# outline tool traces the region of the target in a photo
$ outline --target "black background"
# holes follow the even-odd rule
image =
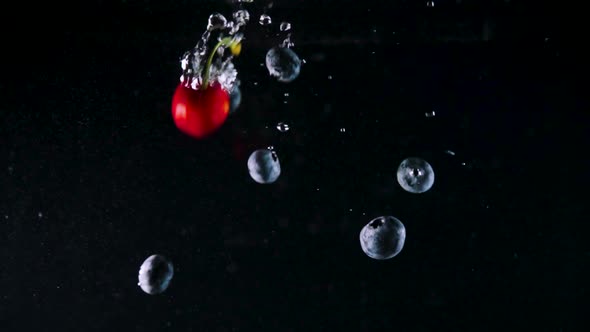
[[[196,43],[213,11],[229,16],[238,6],[223,1],[139,1],[44,4],[14,10],[23,27],[7,35],[3,77],[1,81],[0,174],[0,330],[7,331],[483,331],[496,330],[581,331],[588,253],[583,234],[589,117],[579,84],[579,53],[568,47],[568,26],[560,24],[564,12],[543,5],[514,1],[436,1],[432,8],[419,1],[274,1],[272,8],[259,0],[245,6],[251,15],[242,52],[235,62],[242,82],[243,104],[216,135],[201,142],[182,135],[171,121],[170,102],[180,74],[179,57]],[[358,234],[363,225],[380,215],[394,215],[405,224],[408,236],[402,254],[388,261],[371,261],[360,249]],[[266,50],[282,40],[275,35],[282,20],[293,24],[294,49],[306,62],[298,79],[289,85],[274,82],[263,65]],[[151,297],[137,288],[137,272],[142,261],[154,252],[168,256],[175,266],[175,275],[166,293]],[[402,159],[412,156],[422,157],[432,164],[437,175],[433,189],[422,195],[407,194],[397,184],[394,173]],[[249,177],[245,163],[251,151],[272,145],[277,151],[284,171],[275,185],[258,185]],[[274,20],[270,28],[261,27],[256,21],[265,10]],[[280,120],[289,124],[290,131],[282,133],[275,129]]]

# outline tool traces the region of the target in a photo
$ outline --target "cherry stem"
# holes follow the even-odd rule
[[[204,90],[208,88],[209,80],[210,69],[213,61],[214,56],[216,53],[219,47],[223,46],[227,46],[231,44],[232,40],[231,36],[221,39],[215,46],[211,52],[207,62],[206,64],[205,71],[203,76],[203,80],[202,89]]]

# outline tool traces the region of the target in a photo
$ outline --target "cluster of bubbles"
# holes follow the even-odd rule
[[[250,19],[250,15],[248,11],[244,9],[240,9],[233,13],[232,20],[225,19],[227,18],[219,13],[214,13],[209,16],[207,28],[194,48],[184,53],[180,61],[182,72],[180,80],[184,85],[195,89],[204,82],[205,69],[211,47],[211,40],[215,41],[227,36],[238,42],[243,39],[243,33],[240,32]],[[225,48],[221,47],[217,49],[217,57],[212,63],[207,80],[218,82],[224,90],[232,92],[237,81],[237,71],[232,61],[233,59],[231,52],[225,52]]]

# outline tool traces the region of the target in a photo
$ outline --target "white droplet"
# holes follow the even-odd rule
[[[434,117],[436,115],[434,109],[433,111],[427,112],[425,114],[426,117]]]
[[[332,76],[330,74],[328,77],[328,80],[332,80]]]
[[[347,130],[344,128],[340,128],[340,132],[343,133]]]
[[[434,7],[435,4],[434,1],[427,1],[426,5],[428,6],[426,7]]]
[[[287,97],[289,96],[289,93],[284,93],[284,96]]]
[[[38,217],[41,218],[43,217],[43,213],[42,212],[38,212]]]
[[[285,132],[289,131],[290,128],[288,124],[283,122],[279,122],[276,127],[280,132]]]
[[[267,149],[271,151],[274,151],[274,146],[270,145],[272,146],[268,146]]]
[[[271,17],[265,14],[262,14],[260,17],[259,21],[260,25],[266,26],[264,25],[270,25],[272,22]]]
[[[454,152],[450,150],[446,150],[445,153],[453,156],[455,155],[455,152]]]
[[[280,25],[280,31],[289,31],[291,28],[291,24],[288,22],[282,22]]]

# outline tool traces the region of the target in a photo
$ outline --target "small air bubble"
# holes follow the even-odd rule
[[[343,133],[347,130],[345,128],[341,128],[338,130],[342,133]]]
[[[267,149],[271,151],[274,151],[274,146],[270,145],[272,146],[268,146]]]
[[[456,153],[450,150],[446,150],[445,153],[449,155],[454,156],[455,154]]]
[[[427,112],[426,111],[425,115],[427,118],[434,117],[436,114],[434,110],[433,111]]]
[[[287,97],[289,96],[289,93],[284,93],[284,96]]]
[[[271,17],[265,14],[262,14],[260,17],[259,21],[260,25],[267,26],[265,25],[270,25],[272,22]]]
[[[290,128],[288,124],[283,122],[279,122],[276,127],[280,132],[285,132],[289,131]]]
[[[435,4],[434,1],[427,1],[426,3],[427,7],[434,7]]]
[[[42,218],[43,217],[43,213],[42,212],[38,212],[37,216],[38,214],[38,218]]]
[[[280,25],[280,31],[289,31],[291,28],[291,24],[288,22],[282,22]]]
[[[328,76],[328,80],[332,80],[333,77],[330,75]]]

